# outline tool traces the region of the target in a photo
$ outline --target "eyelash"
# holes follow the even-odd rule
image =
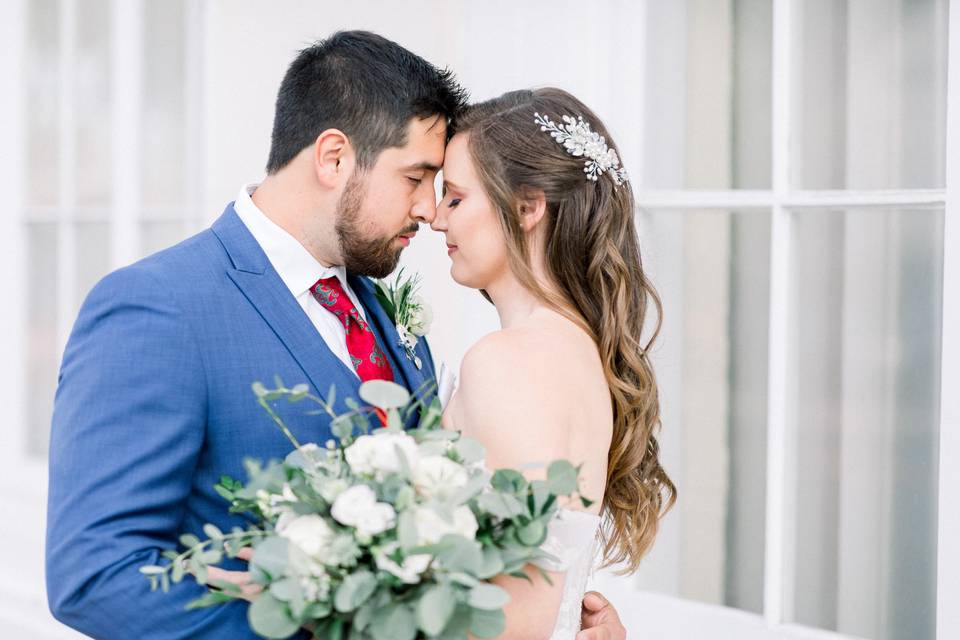
[[[415,185],[419,186],[422,182],[422,178],[418,178],[410,177],[406,177]]]
[[[451,208],[456,207],[461,201],[461,199],[457,198],[451,200],[448,206]]]

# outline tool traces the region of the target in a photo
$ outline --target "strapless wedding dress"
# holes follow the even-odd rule
[[[564,573],[563,595],[554,629],[549,640],[573,640],[580,629],[582,601],[592,569],[598,545],[598,534],[601,520],[599,516],[585,512],[561,508],[548,528],[548,536],[541,548],[557,558],[556,562],[544,561],[539,564],[546,570]]]

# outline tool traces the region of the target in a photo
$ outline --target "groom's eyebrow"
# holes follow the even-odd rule
[[[428,162],[421,162],[405,167],[404,171],[415,170],[419,170],[435,172],[440,172],[441,167],[432,163]]]

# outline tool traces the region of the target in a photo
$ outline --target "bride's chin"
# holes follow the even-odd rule
[[[484,288],[475,282],[475,279],[470,277],[470,274],[466,274],[459,270],[455,267],[451,267],[450,274],[453,280],[462,286],[474,289],[481,289]]]

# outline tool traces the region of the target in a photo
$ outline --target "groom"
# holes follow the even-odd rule
[[[321,394],[335,384],[340,413],[365,379],[388,379],[416,391],[436,375],[425,340],[409,355],[401,345],[395,326],[376,299],[370,277],[383,277],[393,271],[421,222],[429,224],[435,216],[434,179],[442,164],[445,144],[467,97],[451,76],[387,39],[365,32],[341,32],[303,51],[292,63],[279,89],[266,180],[245,186],[212,227],[178,245],[107,276],[92,290],[81,310],[64,355],[53,416],[46,553],[48,598],[53,615],[65,624],[97,639],[175,639],[256,638],[247,626],[245,602],[187,612],[184,606],[205,590],[188,579],[165,596],[152,594],[138,567],[160,562],[160,550],[175,547],[179,532],[201,533],[205,521],[226,530],[245,521],[229,514],[213,487],[221,474],[244,478],[243,458],[284,458],[290,444],[259,409],[250,387],[257,379],[270,383],[276,374],[290,385],[304,381]],[[586,600],[582,639],[625,638],[615,610],[594,594]],[[294,404],[280,414],[301,441],[323,442],[332,437],[328,418],[306,415]],[[233,559],[224,568],[243,571],[244,563]]]

